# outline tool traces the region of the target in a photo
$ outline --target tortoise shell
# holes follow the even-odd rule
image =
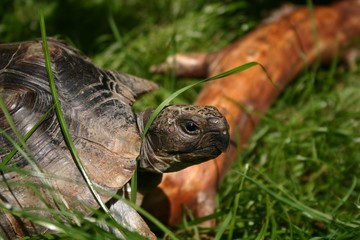
[[[48,39],[48,46],[51,59],[51,65],[62,110],[76,148],[88,174],[96,186],[107,191],[102,191],[101,196],[104,201],[109,200],[114,193],[126,183],[132,176],[136,166],[136,159],[140,151],[140,138],[135,115],[131,106],[139,95],[157,88],[155,83],[126,74],[100,69],[93,64],[77,50],[53,39]],[[49,86],[41,40],[26,42],[0,45],[0,95],[3,99],[6,107],[17,129],[13,131],[3,111],[0,112],[0,126],[3,133],[0,137],[0,158],[3,159],[15,145],[8,138],[18,141],[16,131],[22,136],[31,130],[39,120],[43,116],[50,110],[45,119],[26,142],[26,146],[30,151],[25,155],[19,152],[2,169],[11,169],[2,175],[3,181],[18,183],[16,187],[8,188],[1,188],[1,195],[10,202],[17,202],[18,206],[25,207],[38,206],[38,197],[27,184],[37,187],[48,196],[52,195],[41,184],[44,180],[39,178],[34,166],[36,165],[48,182],[61,193],[63,202],[70,207],[82,208],[84,202],[95,208],[98,207],[74,162],[63,138],[56,115],[53,110],[53,102]],[[48,200],[50,205],[56,205],[55,200]],[[18,174],[19,169],[27,174]]]

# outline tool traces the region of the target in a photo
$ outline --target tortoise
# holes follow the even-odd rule
[[[116,220],[126,228],[151,238],[155,237],[145,222],[136,211],[121,201],[112,200],[115,193],[122,192],[137,168],[139,193],[155,186],[161,181],[161,173],[177,171],[192,165],[214,158],[226,150],[229,144],[229,127],[225,117],[213,106],[171,105],[164,108],[155,119],[142,142],[141,137],[145,124],[154,110],[148,109],[139,113],[134,112],[132,105],[141,95],[157,88],[156,83],[127,74],[98,68],[78,50],[56,39],[48,38],[48,45],[52,69],[62,110],[76,148],[90,178],[96,187],[103,201],[108,202]],[[42,233],[47,230],[43,225],[36,225],[28,219],[13,215],[12,209],[24,208],[37,209],[36,214],[53,219],[51,212],[40,209],[50,207],[59,210],[59,202],[67,208],[78,210],[86,215],[91,214],[90,209],[99,208],[74,161],[65,143],[56,115],[52,109],[53,101],[49,87],[41,39],[0,45],[0,95],[21,137],[28,132],[37,124],[40,118],[44,118],[34,132],[25,142],[30,154],[18,151],[8,163],[1,163],[2,182],[0,186],[1,232],[4,238],[12,239],[29,234]],[[9,139],[18,139],[6,117],[5,111],[0,111],[0,134],[1,159],[3,160],[15,145]]]

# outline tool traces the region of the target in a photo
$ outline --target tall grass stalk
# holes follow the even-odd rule
[[[61,107],[57,92],[56,86],[52,72],[51,65],[51,61],[47,43],[47,38],[46,34],[45,21],[42,12],[40,12],[40,16],[41,32],[45,63],[46,68],[49,80],[49,84],[52,96],[54,103],[54,107],[64,139],[73,158],[75,163],[82,175],[93,196],[103,211],[107,214],[109,218],[115,221],[106,205],[102,201],[100,196],[96,190],[89,176],[88,175],[76,149],[74,144],[63,113]],[[127,238],[133,235],[122,226],[118,224],[118,229],[123,236]]]

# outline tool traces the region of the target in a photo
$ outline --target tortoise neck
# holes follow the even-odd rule
[[[150,128],[144,137],[143,137],[140,152],[138,164],[138,171],[149,172],[162,173],[168,169],[169,165],[163,161],[155,150],[151,137],[151,126]],[[154,109],[148,109],[137,114],[137,123],[140,135],[143,135],[145,126],[151,115]]]
[[[136,118],[137,116],[137,123],[140,136],[142,136],[144,131],[145,126],[151,115],[153,111],[153,109],[148,109],[142,112],[138,113],[137,112]]]

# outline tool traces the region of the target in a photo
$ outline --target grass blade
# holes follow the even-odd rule
[[[51,63],[50,56],[47,44],[46,32],[45,27],[45,23],[43,15],[40,12],[40,18],[42,41],[45,61],[46,69],[48,75],[50,88],[54,103],[54,108],[62,131],[64,139],[73,158],[87,185],[93,196],[99,205],[102,210],[109,216],[109,218],[116,222],[106,205],[102,201],[100,196],[96,190],[90,178],[87,173],[83,164],[79,156],[74,144],[63,113],[61,107],[57,92],[56,86],[52,72],[51,67]],[[125,238],[129,239],[134,237],[134,234],[139,235],[132,232],[117,224],[118,229]]]
[[[51,110],[50,108],[35,124],[26,135],[22,138],[17,130],[15,124],[12,119],[11,116],[6,107],[2,97],[0,95],[0,107],[5,117],[7,122],[10,126],[16,137],[19,142],[18,144],[9,134],[7,134],[5,130],[0,128],[0,134],[2,135],[12,144],[13,148],[2,161],[0,165],[0,171],[3,171],[6,165],[18,151],[32,168],[34,171],[27,173],[34,176],[38,176],[40,180],[45,187],[49,189],[54,189],[52,185],[48,180],[43,172],[39,167],[36,161],[34,161],[31,151],[25,144],[26,139],[32,135],[32,134],[46,117]],[[38,195],[44,204],[48,206],[48,202],[46,198],[42,198],[43,194],[38,194]],[[59,202],[59,198],[51,191],[50,191],[53,198],[55,202]],[[11,186],[7,186],[11,191]]]
[[[305,216],[324,222],[328,224],[333,223],[334,223],[347,227],[356,229],[360,227],[360,225],[355,223],[352,223],[344,222],[328,214],[321,212],[306,205],[290,196],[289,194],[284,191],[280,189],[279,190],[286,196],[283,196],[268,188],[256,180],[243,174],[243,173],[239,172],[239,174],[250,181],[255,184],[261,189],[276,199],[302,212]],[[276,184],[270,180],[266,178],[266,180],[272,184],[274,186],[276,186]],[[261,173],[258,173],[264,177]]]
[[[25,134],[23,138],[19,141],[19,147],[22,147],[23,145],[31,136],[42,123],[46,118],[48,115],[52,110],[52,108],[50,108],[35,124],[30,130],[30,131]],[[14,156],[17,152],[18,151],[16,147],[14,147],[5,157],[0,164],[0,169],[2,169]],[[6,115],[9,115],[5,107],[2,97],[0,95],[0,107]]]
[[[116,24],[113,16],[111,15],[108,17],[108,21],[112,32],[115,39],[120,46],[123,47],[124,43],[123,45],[123,39],[118,28]]]
[[[20,144],[18,145],[23,146],[23,147],[25,151],[24,154],[28,155],[26,156],[31,156],[31,152],[29,148],[26,145],[24,140],[21,136],[17,129],[13,120],[12,119],[10,114],[7,109],[3,99],[1,95],[0,97],[0,107],[6,119],[6,120],[14,134],[17,140]],[[27,159],[32,166],[33,166],[36,171],[40,172],[40,169],[39,169],[34,161],[33,162],[31,157],[29,158],[27,158]],[[10,156],[2,160],[1,166],[5,166],[10,159],[11,154],[10,152]],[[15,152],[14,155],[16,152],[15,150]]]
[[[332,212],[332,215],[336,215],[335,214],[340,207],[346,202],[354,191],[357,185],[357,179],[355,175],[353,178],[353,180],[352,184],[346,194],[341,200],[337,206],[336,206]]]
[[[240,194],[243,188],[245,178],[243,177],[240,182],[238,192],[235,196],[235,197],[232,210],[232,217],[231,221],[229,225],[229,229],[228,240],[234,239],[233,238],[233,233],[235,228],[235,224],[237,212],[240,202]],[[249,168],[249,166],[248,162],[245,166],[244,176],[245,174],[246,176]],[[239,144],[236,145],[239,146]]]
[[[226,217],[224,221],[218,226],[217,232],[215,236],[214,240],[218,240],[222,239],[222,237],[229,224],[231,220],[233,215],[232,212],[229,212]]]
[[[271,80],[270,76],[268,74],[265,69],[260,63],[254,62],[251,62],[244,64],[230,70],[218,75],[202,80],[187,86],[178,90],[172,94],[162,102],[159,105],[154,111],[151,115],[144,128],[144,130],[142,136],[142,141],[144,138],[148,130],[158,114],[160,113],[162,109],[166,106],[174,99],[179,95],[188,90],[199,84],[210,81],[226,77],[231,75],[237,73],[241,72],[254,66],[259,65],[264,71],[267,75],[270,80]]]
[[[45,61],[46,69],[48,76],[49,80],[49,84],[52,96],[54,103],[54,108],[62,131],[64,139],[78,168],[86,182],[92,194],[99,205],[106,213],[110,214],[108,209],[102,201],[99,195],[95,189],[85,169],[76,149],[71,137],[70,132],[66,123],[64,115],[61,109],[60,102],[59,100],[55,83],[51,68],[51,63],[49,51],[48,49],[46,33],[44,17],[42,13],[40,13],[40,20],[42,41]]]
[[[271,213],[271,209],[269,197],[268,195],[266,198],[266,213],[265,224],[264,222],[260,230],[260,231],[255,240],[260,240],[265,239],[266,233],[267,235],[267,230],[269,226],[269,221]]]
[[[137,169],[135,169],[133,176],[132,176],[130,184],[131,184],[131,193],[130,200],[134,203],[136,203],[137,195]]]

